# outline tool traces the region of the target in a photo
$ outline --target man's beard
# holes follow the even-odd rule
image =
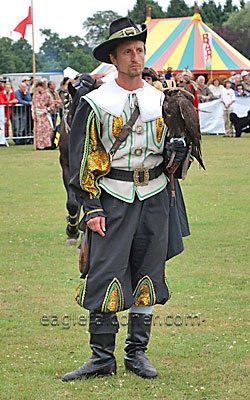
[[[136,77],[141,75],[142,74],[142,70],[141,66],[137,66],[139,67],[129,69],[128,74],[131,77]]]

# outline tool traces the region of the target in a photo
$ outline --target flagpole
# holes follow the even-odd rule
[[[32,25],[32,60],[33,80],[33,104],[34,110],[33,108],[33,113],[35,116],[34,120],[33,121],[33,147],[35,151],[36,149],[36,132],[37,128],[36,119],[36,92],[34,88],[35,83],[36,79],[36,62],[35,55],[34,36],[34,30],[33,11],[33,0],[31,0],[31,5]]]

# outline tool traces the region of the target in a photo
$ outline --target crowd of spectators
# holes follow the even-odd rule
[[[47,149],[51,148],[55,131],[60,124],[64,111],[64,100],[67,93],[67,86],[70,79],[67,77],[63,78],[59,88],[56,87],[56,82],[47,80],[46,78],[42,78],[33,84],[32,78],[28,76],[24,76],[20,82],[18,88],[14,90],[11,83],[6,78],[0,77],[0,105],[4,105],[4,134],[6,138],[12,137],[16,145],[33,144],[33,136],[34,120],[36,123],[36,149]]]
[[[48,135],[43,133],[43,124],[37,124],[41,129],[36,131],[39,138],[39,148],[51,148],[54,133],[58,126],[64,113],[64,103],[68,93],[68,84],[71,79],[67,77],[63,78],[59,88],[56,88],[56,83],[43,78],[38,82],[33,85],[32,80],[29,76],[24,76],[19,85],[17,90],[14,90],[10,82],[2,77],[0,77],[0,104],[5,106],[4,113],[5,123],[4,125],[5,137],[9,137],[11,129],[14,142],[16,145],[33,143],[33,133],[34,119],[37,123],[41,116],[41,112],[46,119],[47,132],[50,131],[50,145],[48,141]],[[196,76],[187,67],[183,71],[175,74],[172,68],[159,72],[157,72],[151,68],[145,67],[143,74],[143,78],[158,89],[163,90],[181,86],[190,92],[194,107],[198,110],[198,104],[218,99],[224,104],[224,113],[225,129],[230,137],[232,128],[233,127],[229,126],[230,114],[233,110],[233,105],[235,97],[250,97],[250,72],[246,71],[242,71],[241,73],[231,72],[229,79],[223,75],[217,76],[206,82],[206,77],[202,75]],[[39,99],[46,99],[44,105],[39,104],[39,111],[35,110],[36,106],[33,95],[35,89]],[[230,92],[231,103],[228,110],[224,102],[226,92],[229,98],[229,88]],[[41,145],[41,135],[46,136],[45,141],[46,145]],[[47,126],[48,121],[50,121],[50,130]]]
[[[172,69],[158,75],[157,82],[161,82],[161,86],[162,90],[169,89],[173,87],[181,87],[190,92],[192,102],[198,113],[199,111],[199,103],[204,103],[219,99],[223,107],[223,120],[225,132],[224,137],[233,137],[233,124],[231,116],[234,111],[234,104],[236,100],[236,97],[246,97],[250,96],[250,72],[244,71],[238,73],[232,72],[230,75],[230,79],[222,75],[213,78],[206,82],[206,77],[202,75],[196,76],[187,68],[180,72],[174,75]],[[155,86],[155,82],[152,82],[157,78],[147,76],[149,72],[153,68],[148,68],[144,70],[144,79]]]
[[[161,82],[163,89],[179,86],[185,87],[193,94],[194,98],[193,102],[196,108],[198,107],[198,103],[202,103],[221,98],[225,82],[228,78],[223,75],[217,76],[206,81],[206,77],[202,75],[195,76],[187,67],[181,72],[174,74],[172,68],[167,68],[169,70],[158,73],[151,68],[146,67],[143,71],[153,71],[157,77],[153,79]],[[250,72],[243,71],[240,73],[231,72],[229,80],[231,85],[230,86],[234,91],[236,96],[250,96]],[[146,80],[148,80],[147,76]]]

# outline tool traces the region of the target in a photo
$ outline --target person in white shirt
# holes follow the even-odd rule
[[[214,78],[212,82],[209,86],[210,91],[212,92],[213,96],[212,100],[221,98],[221,96],[223,89],[223,85],[220,84],[220,80],[218,78]]]
[[[222,92],[221,101],[223,103],[224,107],[223,116],[224,120],[225,132],[225,137],[232,137],[233,135],[233,127],[232,123],[230,119],[230,115],[234,110],[233,105],[235,101],[235,94],[234,90],[231,88],[231,81],[227,79],[224,83],[224,87]]]

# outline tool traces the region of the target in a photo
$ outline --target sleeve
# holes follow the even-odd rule
[[[21,93],[19,91],[15,91],[16,100],[17,99],[19,104],[28,105],[30,105],[30,101],[28,101],[22,98]]]
[[[71,188],[75,193],[77,198],[83,206],[85,213],[85,219],[86,221],[97,216],[106,216],[102,207],[101,203],[100,198],[91,196],[91,194],[81,188],[80,183],[80,173],[82,162],[84,155],[84,151],[86,147],[87,131],[87,123],[88,117],[92,109],[90,105],[83,99],[81,99],[74,116],[69,139],[70,180],[69,184]]]
[[[3,94],[2,96],[0,91],[0,104],[4,105],[8,105],[9,103],[9,102],[4,96]]]
[[[17,99],[16,98],[14,91],[12,91],[10,95],[10,101]]]
[[[194,91],[193,95],[194,93],[194,98],[192,100],[193,104],[196,109],[198,109],[199,102],[198,97],[198,92],[195,88]]]

